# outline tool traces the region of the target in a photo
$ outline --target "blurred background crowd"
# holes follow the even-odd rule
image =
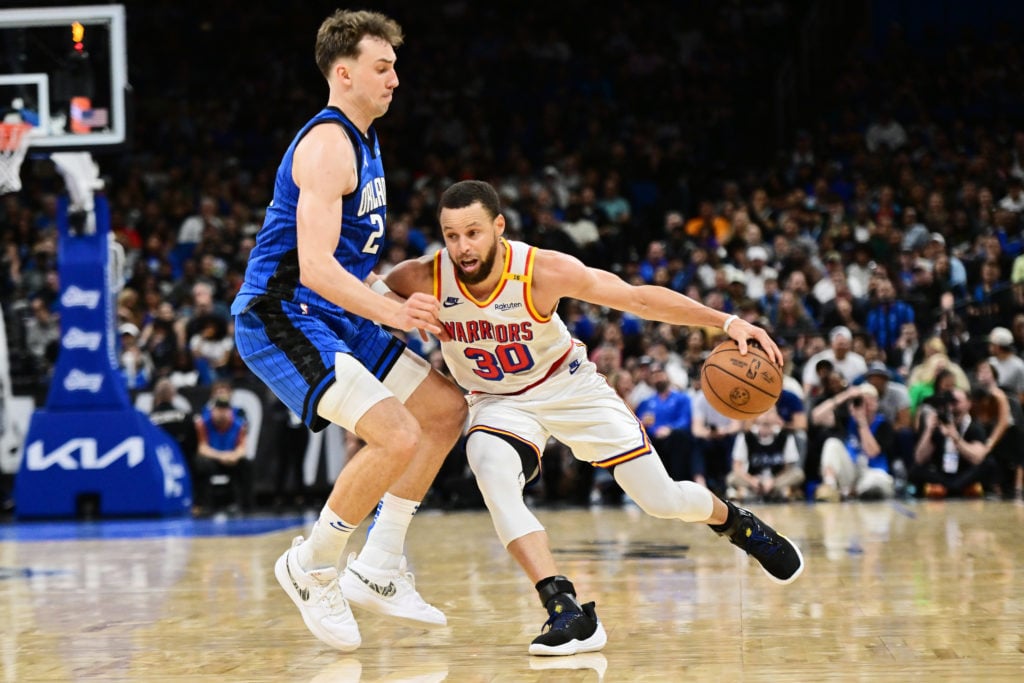
[[[733,497],[777,500],[904,496],[1022,496],[1022,458],[1012,446],[1024,424],[1019,405],[1024,392],[1024,75],[1020,37],[1024,8],[997,2],[715,2],[669,3],[637,0],[621,12],[597,13],[583,1],[507,5],[454,1],[439,3],[374,2],[402,23],[408,42],[398,52],[401,84],[391,110],[378,124],[388,178],[387,246],[379,269],[440,248],[435,200],[453,180],[485,178],[500,190],[511,237],[569,253],[633,282],[665,286],[769,328],[786,354],[787,385],[777,409],[747,425],[725,419],[706,404],[699,390],[699,368],[721,331],[664,325],[566,300],[559,312],[605,375],[643,421],[672,475],[692,478]],[[203,422],[225,405],[211,387],[247,388],[264,400],[261,444],[235,500],[243,507],[316,498],[293,463],[301,427],[254,379],[235,354],[229,308],[271,195],[276,164],[297,128],[325,103],[326,89],[311,57],[315,28],[334,5],[163,1],[128,6],[134,137],[127,152],[99,156],[115,232],[128,257],[125,286],[117,298],[122,369],[131,391],[178,393]],[[47,159],[28,159],[23,169],[24,190],[0,198],[0,294],[7,323],[15,392],[44,399],[60,336],[55,217],[62,182]],[[529,492],[538,503],[619,504],[622,491],[551,443],[541,484]],[[427,502],[449,507],[480,505],[457,447]],[[436,344],[408,342],[438,365]],[[192,462],[211,457],[193,444]]]

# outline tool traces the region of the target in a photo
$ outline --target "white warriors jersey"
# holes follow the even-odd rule
[[[557,313],[546,314],[535,309],[531,293],[532,272],[536,249],[522,242],[502,240],[505,246],[505,259],[502,278],[492,293],[482,300],[476,299],[456,277],[454,267],[445,248],[436,253],[434,263],[434,295],[441,304],[440,319],[452,340],[441,345],[444,359],[456,382],[467,391],[494,394],[518,394],[540,383],[560,367],[574,347],[574,340]]]

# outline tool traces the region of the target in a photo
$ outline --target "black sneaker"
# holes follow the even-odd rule
[[[568,601],[563,601],[557,597],[551,599],[548,604],[549,618],[542,628],[542,633],[532,641],[528,651],[532,655],[546,655],[551,656],[570,655],[601,650],[607,642],[607,635],[596,615],[594,602],[590,602],[578,607]]]
[[[711,527],[717,534],[729,537],[730,542],[743,550],[758,561],[763,569],[773,581],[782,584],[787,584],[797,579],[804,569],[803,558],[797,546],[766,524],[756,516],[747,510],[726,502],[731,511],[732,523],[728,528]]]

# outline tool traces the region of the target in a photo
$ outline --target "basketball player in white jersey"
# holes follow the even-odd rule
[[[749,339],[758,343],[781,365],[782,354],[765,330],[662,287],[629,285],[611,273],[587,267],[572,256],[502,239],[505,223],[495,189],[487,183],[470,180],[454,184],[441,195],[439,217],[446,248],[433,256],[401,263],[386,276],[387,286],[402,296],[429,291],[440,301],[440,319],[449,338],[442,343],[443,357],[457,382],[469,391],[470,419],[467,455],[501,541],[529,576],[550,616],[543,631],[529,646],[531,655],[567,655],[602,649],[607,637],[591,603],[579,604],[571,581],[559,573],[544,528],[522,500],[523,486],[539,473],[541,455],[549,435],[569,446],[576,458],[610,470],[618,484],[645,512],[656,517],[704,523],[755,558],[774,581],[789,584],[804,570],[799,549],[748,511],[720,499],[694,482],[671,480],[639,421],[589,362],[583,344],[573,339],[555,311],[560,297],[571,297],[675,325],[720,326],[746,353]]]

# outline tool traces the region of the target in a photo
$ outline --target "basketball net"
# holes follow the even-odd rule
[[[1,122],[0,127],[0,195],[21,190],[20,169],[28,148],[28,131],[33,127],[29,124],[20,122]]]

